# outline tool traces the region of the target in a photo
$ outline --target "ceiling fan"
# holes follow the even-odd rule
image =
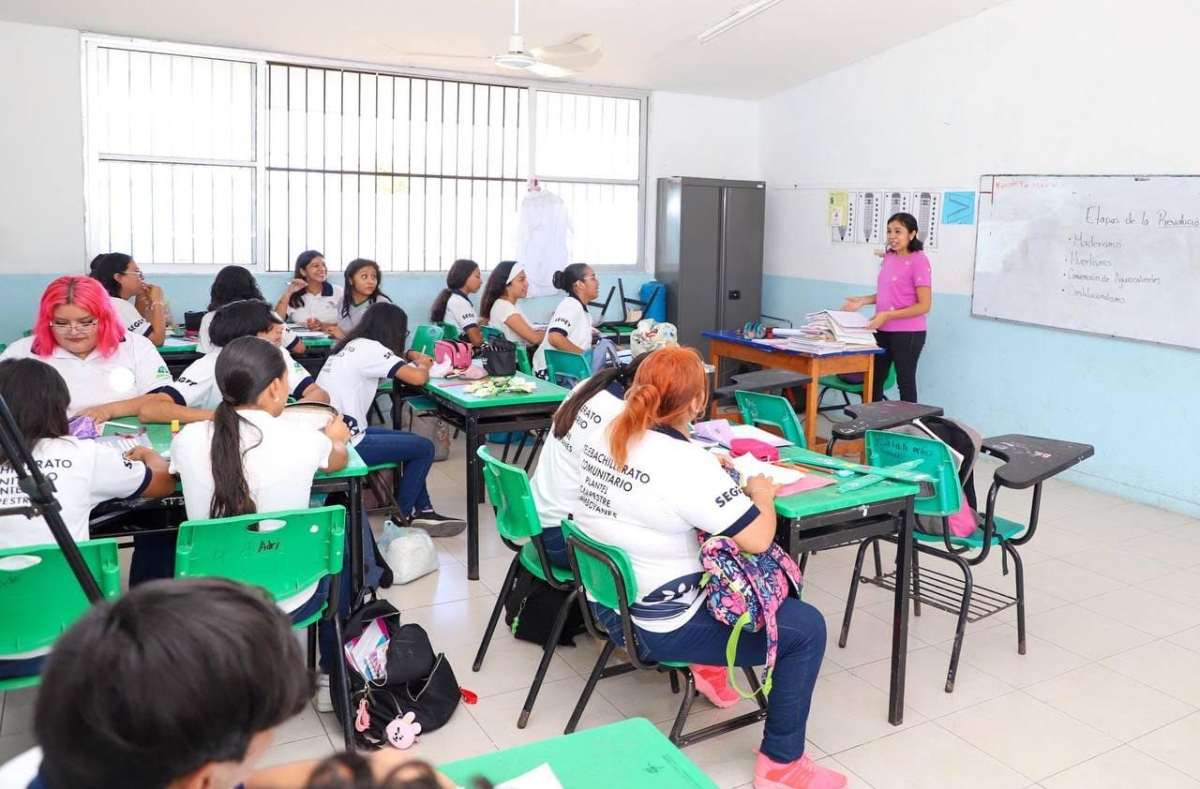
[[[592,34],[582,34],[564,43],[527,49],[520,31],[520,0],[514,0],[514,29],[505,52],[491,56],[462,55],[443,53],[417,52],[398,52],[403,56],[480,60],[491,60],[498,69],[506,71],[520,71],[546,78],[562,78],[574,76],[599,62],[602,56],[600,37]]]

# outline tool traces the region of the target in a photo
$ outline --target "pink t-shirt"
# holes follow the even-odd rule
[[[925,253],[917,250],[904,257],[888,251],[881,264],[877,282],[876,303],[876,312],[906,308],[918,303],[916,287],[931,287],[931,265]],[[926,331],[926,315],[912,317],[893,319],[883,324],[878,330],[888,332],[913,331]]]

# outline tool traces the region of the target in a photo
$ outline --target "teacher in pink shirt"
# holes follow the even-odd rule
[[[919,358],[926,339],[926,315],[931,309],[931,265],[917,236],[918,227],[916,219],[908,213],[896,213],[887,222],[887,249],[879,270],[876,294],[848,298],[841,309],[854,312],[869,304],[874,304],[877,311],[866,327],[875,331],[876,342],[884,352],[875,356],[873,400],[882,400],[884,382],[890,365],[894,364],[901,401],[917,402],[916,372]]]

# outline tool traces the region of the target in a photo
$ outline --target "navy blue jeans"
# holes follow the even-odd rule
[[[433,509],[426,485],[426,478],[432,466],[435,450],[432,442],[428,438],[404,431],[399,431],[379,426],[368,426],[363,437],[355,447],[361,458],[369,466],[391,462],[400,463],[402,473],[396,496],[398,505],[406,516],[418,511]]]
[[[826,646],[826,624],[820,612],[812,606],[799,600],[790,598],[783,602],[777,613],[779,640],[761,752],[777,763],[791,763],[804,753],[807,722],[813,691]],[[669,633],[653,633],[634,626],[640,655],[651,660],[717,666],[727,666],[726,647],[732,628],[714,619],[705,605],[681,628]],[[766,660],[766,630],[755,633],[744,632],[739,640],[735,666],[761,666]],[[620,618],[616,612],[593,603],[590,607],[598,620],[614,637],[614,641],[623,646]]]

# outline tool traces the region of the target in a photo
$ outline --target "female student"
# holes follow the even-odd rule
[[[931,265],[917,236],[918,226],[915,218],[909,213],[896,213],[887,222],[887,251],[880,266],[876,293],[848,298],[842,306],[843,310],[856,311],[869,304],[876,305],[876,313],[866,327],[875,332],[876,343],[884,350],[874,358],[874,375],[873,400],[878,401],[883,398],[883,384],[890,366],[894,364],[901,401],[918,402],[916,372],[919,358],[926,339],[927,315],[931,307]]]
[[[186,423],[209,420],[222,399],[216,376],[216,366],[223,348],[239,337],[260,337],[278,346],[286,367],[289,398],[329,402],[329,396],[317,386],[313,377],[281,347],[284,324],[266,303],[256,300],[231,302],[217,310],[211,323],[211,337],[215,349],[187,367],[175,382],[164,390],[173,397],[171,402],[157,401],[144,405],[139,411],[139,419],[145,423],[163,423],[175,420]]]
[[[12,343],[0,358],[38,358],[56,369],[65,380],[71,396],[68,415],[85,415],[100,423],[112,418],[137,414],[142,406],[154,400],[170,400],[166,390],[173,382],[170,372],[153,344],[144,337],[126,332],[108,295],[96,280],[87,277],[65,276],[52,281],[42,296],[32,335]]]
[[[89,514],[95,505],[111,499],[169,496],[174,490],[175,480],[169,475],[167,462],[149,447],[137,446],[123,456],[114,449],[91,440],[81,440],[70,435],[66,413],[70,396],[64,379],[49,365],[33,359],[0,360],[0,395],[7,402],[37,464],[52,477],[64,524],[75,541],[89,540]],[[22,514],[0,515],[0,549],[49,544],[56,542],[42,515],[29,519]],[[27,506],[30,498],[21,491],[13,465],[0,453],[0,507]],[[0,661],[0,678],[36,675],[47,649]]]
[[[165,343],[167,319],[166,301],[160,286],[145,282],[139,266],[128,254],[114,252],[98,255],[90,264],[90,276],[100,282],[111,297],[114,306],[127,331],[147,337],[158,348]],[[132,297],[136,297],[133,305],[127,300]]]
[[[553,275],[553,285],[568,294],[555,309],[544,337],[535,354],[532,364],[535,372],[543,372],[546,367],[544,351],[549,348],[576,353],[586,353],[593,346],[593,326],[586,305],[598,296],[600,284],[592,268],[586,264],[576,263]]]
[[[344,273],[344,293],[339,313],[338,327],[339,331],[332,334],[339,339],[358,325],[366,311],[373,305],[381,300],[387,303],[393,302],[381,289],[382,275],[379,266],[375,261],[360,258],[352,261],[347,267]]]
[[[491,273],[483,294],[480,313],[489,325],[503,331],[505,337],[511,342],[533,346],[539,345],[545,337],[545,330],[534,330],[517,302],[528,293],[528,280],[523,265],[514,261],[503,261]]]
[[[210,302],[199,326],[197,349],[200,353],[208,353],[218,347],[212,343],[210,336],[210,327],[216,310],[235,301],[254,300],[265,302],[257,281],[250,271],[240,266],[230,265],[222,268],[215,278],[210,289]],[[285,325],[282,330],[281,345],[291,353],[298,354],[304,353],[305,349],[303,342]]]
[[[368,424],[368,413],[381,381],[392,379],[417,387],[428,381],[429,357],[414,351],[405,352],[404,346],[408,333],[406,312],[391,303],[378,303],[368,310],[360,323],[333,347],[317,378],[318,385],[329,394],[331,404],[341,412],[350,426],[351,442],[367,466],[396,461],[402,464],[402,474],[396,496],[397,502],[411,526],[422,528],[435,537],[451,536],[465,529],[465,520],[441,515],[434,511],[425,481],[433,463],[434,449],[432,441],[412,433]]]
[[[583,453],[594,460],[582,466],[583,488],[595,494],[582,497],[574,518],[580,529],[596,540],[622,548],[631,557],[636,593],[630,607],[639,649],[652,660],[691,663],[699,687],[724,685],[726,670],[703,667],[724,665],[731,627],[713,618],[699,587],[703,574],[698,555],[697,530],[732,538],[744,552],[766,551],[775,537],[774,486],[761,474],[746,480],[745,492],[733,481],[714,456],[687,439],[688,424],[704,408],[708,395],[707,379],[699,356],[689,348],[665,348],[647,355],[625,396],[625,407],[605,432],[591,431],[584,439]],[[779,643],[769,707],[754,777],[755,789],[791,787],[834,789],[846,785],[845,777],[814,764],[804,753],[807,716],[826,641],[825,622],[818,610],[791,597],[778,608]],[[766,646],[766,632],[742,633],[734,663],[741,666],[763,665]],[[593,604],[593,609],[610,633],[621,633],[619,614]]]
[[[462,337],[476,347],[482,345],[482,333],[475,309],[468,297],[480,289],[482,282],[479,266],[473,261],[459,258],[452,265],[446,276],[447,287],[441,291],[435,300],[431,309],[431,321],[435,324],[447,322],[457,327]]]
[[[327,282],[328,271],[323,254],[314,250],[307,250],[298,256],[295,263],[294,276],[276,306],[276,312],[287,321],[305,326],[311,330],[329,331],[331,327],[336,328],[340,306],[343,298],[342,289]]]
[[[583,440],[589,435],[603,432],[624,407],[624,396],[642,362],[649,354],[642,354],[625,367],[605,369],[590,377],[576,387],[555,413],[550,431],[531,479],[531,487],[536,509],[543,527],[543,541],[551,562],[566,569],[570,567],[561,531],[561,520],[572,517],[579,507]]]

